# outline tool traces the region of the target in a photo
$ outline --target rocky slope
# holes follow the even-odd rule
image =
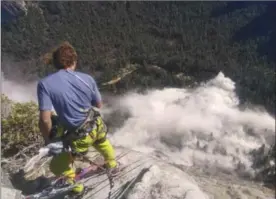
[[[142,153],[117,146],[116,150],[119,160],[123,166],[127,166],[120,174],[119,176],[114,179],[115,185],[111,190],[111,198],[141,199],[139,198],[152,199],[180,198],[191,199],[236,199],[240,198],[245,199],[266,199],[273,196],[274,192],[255,183],[250,183],[229,177],[229,181],[225,181],[225,175],[222,179],[218,175],[214,176],[207,175],[200,171],[205,169],[203,168],[187,168],[171,165],[155,157],[146,155]],[[99,176],[90,178],[84,181],[86,185],[93,188],[93,189],[88,192],[84,199],[93,197],[101,199],[107,198],[110,188],[109,182],[105,174]],[[42,166],[44,167],[35,166],[33,170],[28,172],[30,173],[24,177],[30,180],[33,179],[39,179],[38,177],[42,174],[51,178],[51,174],[48,170],[47,165]],[[29,194],[31,189],[39,187],[44,181],[40,180],[29,182],[29,183],[23,180],[17,183],[17,187],[21,187],[29,188]],[[95,158],[98,153],[92,150],[86,155],[91,159]],[[76,167],[84,167],[89,165],[86,163],[76,161],[74,165]],[[131,182],[134,182],[128,189],[124,189]]]

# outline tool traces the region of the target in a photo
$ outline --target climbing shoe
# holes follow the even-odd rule
[[[79,184],[83,187],[82,188],[81,192],[76,192],[76,190],[74,191],[73,189],[70,193],[69,191],[69,194],[64,197],[64,199],[80,199],[87,193],[88,189],[87,187],[81,184]],[[78,184],[77,186],[79,186]]]
[[[118,161],[116,165],[116,166],[112,168],[106,168],[108,173],[109,173],[111,177],[115,177],[120,173],[121,169],[121,165]]]

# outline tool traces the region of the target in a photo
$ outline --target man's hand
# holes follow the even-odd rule
[[[102,106],[102,102],[100,101],[101,102],[97,102],[95,105],[96,107],[100,109]]]
[[[49,142],[49,137],[52,126],[51,115],[51,111],[40,111],[39,122],[39,127],[45,142],[45,144],[46,146]]]

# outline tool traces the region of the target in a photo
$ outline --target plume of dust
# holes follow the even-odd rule
[[[19,83],[15,81],[13,81],[6,79],[3,73],[3,71],[1,75],[2,83],[2,94],[4,94],[10,98],[8,99],[10,99],[16,102],[27,102],[32,101],[37,102],[36,92],[36,88],[37,82],[23,82]]]
[[[6,54],[2,54],[1,65],[1,88],[2,94],[4,94],[10,98],[12,100],[18,102],[27,102],[32,101],[36,102],[37,101],[36,96],[36,92],[37,80],[38,78],[35,74],[32,68],[36,68],[34,67],[29,68],[31,67],[29,66],[34,66],[35,64],[34,60],[21,61],[19,62],[17,61],[12,57]]]
[[[111,137],[112,142],[118,145],[132,148],[146,153],[155,154],[161,154],[174,163],[189,166],[209,167],[218,168],[224,171],[232,172],[239,168],[248,173],[254,175],[251,168],[252,162],[251,156],[249,155],[251,151],[258,148],[264,144],[266,146],[272,145],[275,138],[275,119],[266,112],[259,110],[252,110],[246,109],[242,111],[239,107],[239,100],[235,93],[235,83],[230,79],[225,77],[223,73],[219,73],[215,78],[200,86],[194,89],[176,88],[166,88],[162,90],[155,90],[149,91],[145,94],[129,93],[113,102],[109,112],[115,111],[128,112],[129,116]]]
[[[274,144],[275,136],[275,119],[267,113],[263,111],[246,109],[242,110],[239,107],[239,100],[235,93],[235,83],[230,79],[225,77],[223,73],[219,73],[216,77],[194,89],[176,88],[167,88],[160,90],[149,90],[144,94],[140,94],[133,92],[117,97],[113,97],[111,106],[103,108],[103,113],[107,116],[119,110],[117,117],[121,117],[120,112],[128,112],[128,118],[122,120],[122,124],[110,137],[112,143],[144,152],[152,154],[161,154],[173,163],[182,164],[189,166],[212,167],[219,168],[229,171],[235,170],[239,165],[243,165],[243,169],[247,172],[252,172],[251,168],[252,160],[250,154],[251,151],[258,148],[263,145],[268,146]],[[36,100],[36,83],[20,84],[5,79],[2,83],[2,90],[7,96],[16,101],[25,101]]]

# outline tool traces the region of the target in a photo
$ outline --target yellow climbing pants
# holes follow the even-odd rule
[[[115,158],[115,154],[114,149],[108,139],[104,139],[107,132],[104,132],[104,124],[102,118],[98,116],[97,123],[97,128],[94,129],[85,137],[72,141],[71,146],[73,150],[80,153],[88,151],[88,147],[92,146],[104,157],[107,167],[112,168],[116,167],[117,165]],[[64,153],[59,154],[52,159],[50,163],[50,169],[56,176],[62,175],[67,177],[69,183],[74,183],[75,171],[71,168],[71,164],[73,161],[71,154],[67,152],[62,152]],[[76,184],[73,190],[73,192],[79,193],[83,191],[83,184]],[[97,143],[101,138],[103,141]]]

